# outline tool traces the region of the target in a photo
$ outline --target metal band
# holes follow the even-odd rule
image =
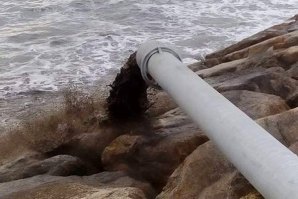
[[[155,48],[145,55],[144,59],[142,60],[140,68],[141,70],[141,74],[144,80],[148,85],[158,89],[160,89],[159,85],[151,78],[149,78],[148,68],[148,64],[150,59],[154,54],[158,53],[162,54],[161,53],[165,52],[170,53],[173,55],[182,62],[180,55],[171,49],[167,47],[158,47],[156,48]]]

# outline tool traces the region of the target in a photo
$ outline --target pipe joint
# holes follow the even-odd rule
[[[171,54],[175,57],[182,62],[182,60],[179,54],[172,48],[160,42],[156,41],[148,41],[140,46],[137,52],[136,59],[141,72],[141,74],[145,82],[150,86],[160,89],[160,88],[154,79],[149,75],[148,68],[148,64],[150,59],[154,54],[166,52]]]

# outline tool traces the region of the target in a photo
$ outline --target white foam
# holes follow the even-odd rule
[[[199,1],[191,0],[186,1],[176,0],[166,1],[162,0],[152,1],[146,0],[142,1],[132,0],[112,0],[108,1],[102,0],[41,0],[33,2],[29,0],[20,1],[14,0],[8,2],[4,2],[0,8],[0,98],[13,94],[34,90],[56,90],[71,83],[80,84],[90,84],[101,77],[111,68],[119,68],[130,54],[136,50],[139,44],[149,39],[156,39],[176,45],[181,50],[187,64],[191,63],[201,56],[226,46],[273,25],[281,22],[296,14],[298,7],[298,0],[281,1],[277,0],[253,0],[249,1],[241,0],[203,0]]]
[[[189,65],[195,63],[197,63],[199,60],[191,58],[184,58],[183,61],[184,64]]]

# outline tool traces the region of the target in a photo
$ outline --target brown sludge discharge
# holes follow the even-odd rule
[[[125,65],[121,69],[120,73],[116,77],[114,81],[111,86],[110,96],[107,98],[108,110],[109,115],[111,119],[119,119],[123,120],[135,118],[139,117],[147,110],[149,105],[147,97],[147,86],[142,77],[138,66],[136,62],[136,53],[133,53],[129,58]]]

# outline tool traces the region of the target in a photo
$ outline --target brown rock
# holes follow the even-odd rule
[[[204,199],[216,199],[221,198],[238,199],[243,196],[251,193],[256,191],[253,187],[239,172],[235,171],[224,175],[216,182],[212,184],[203,190],[199,198]]]
[[[290,99],[297,90],[298,81],[288,76],[283,68],[278,67],[274,68],[265,69],[261,68],[249,69],[244,70],[233,73],[226,73],[220,76],[208,78],[205,80],[210,84],[217,90],[221,92],[232,90],[246,90],[259,92],[276,95],[286,100]]]
[[[298,46],[293,46],[291,47],[286,49],[279,53],[278,56],[281,61],[289,65],[291,65],[297,62],[298,62]]]
[[[40,156],[35,156],[21,157],[14,161],[4,165],[0,167],[0,183],[25,178],[31,177],[36,175],[47,174],[56,176],[60,176],[79,175],[89,174],[97,170],[93,167],[85,163],[81,160],[79,158],[67,155],[60,155],[52,157],[47,159],[43,159],[44,157]]]
[[[216,65],[210,68],[204,69],[196,72],[199,76],[205,78],[222,75],[226,73],[228,73],[240,71],[248,69],[263,68],[271,68],[276,67],[276,68],[280,67],[285,69],[289,69],[289,65],[280,58],[281,57],[281,53],[275,53],[275,51],[271,48],[266,51],[253,56],[250,56],[246,58],[234,60]]]
[[[240,198],[241,199],[264,199],[264,197],[259,193],[255,191],[256,192],[252,192],[247,195]]]
[[[73,156],[80,157],[81,159],[94,165],[99,169],[101,169],[101,165],[100,158],[101,160],[101,155],[105,147],[109,145],[111,141],[113,141],[118,135],[119,137],[119,133],[117,129],[111,129],[108,128],[104,129],[100,130],[102,131],[98,131],[91,133],[80,134],[72,138],[71,140],[57,148],[49,153],[50,155],[63,154],[68,154]]]
[[[298,80],[298,63],[297,63],[293,65],[287,72],[289,76],[297,80]]]
[[[223,74],[227,72],[232,72],[236,71],[239,66],[240,65],[248,60],[246,59],[248,58],[244,58],[244,59],[235,60],[230,62],[223,63],[206,69],[200,70],[196,72],[199,76],[203,78],[215,76]]]
[[[95,193],[91,193],[91,194],[84,197],[84,199],[117,199],[121,198],[126,199],[145,199],[147,198],[144,193],[140,190],[136,188],[128,187],[124,187],[126,188],[106,188],[101,190],[97,190]]]
[[[148,110],[149,113],[151,117],[158,116],[165,113],[166,112],[177,107],[176,103],[173,100],[166,92],[162,91],[158,92],[156,92],[150,93],[148,92],[149,97],[148,97],[150,102],[154,102],[153,103]]]
[[[123,198],[135,199],[138,198],[151,198],[154,196],[154,192],[149,184],[144,182],[135,180],[129,177],[125,174],[121,172],[105,172],[99,174],[83,177],[72,176],[68,177],[62,177],[42,175],[20,180],[0,184],[0,195],[2,199],[30,199],[34,198],[43,199],[70,198],[74,198],[78,199],[83,198],[108,198],[109,194],[113,199],[120,195],[121,191],[123,194]]]
[[[191,154],[184,161],[174,172],[170,177],[167,184],[162,191],[157,197],[157,199],[169,199],[167,198],[176,199],[214,199],[223,198],[238,199],[256,191],[250,184],[223,156],[210,141],[200,146]]]
[[[184,159],[188,155],[198,146],[209,139],[191,125],[185,125],[178,128],[172,127],[164,128],[156,127],[157,133],[149,136],[137,135],[123,135],[114,140],[104,151],[102,157],[102,161],[106,170],[122,170],[127,171],[132,175],[141,177],[152,183],[159,190],[166,182],[167,178]]]
[[[261,118],[267,116],[277,114],[288,110],[289,108],[284,100],[277,96],[268,94],[249,91],[243,90],[233,90],[231,91],[223,92],[222,94],[235,105],[248,115],[250,117],[253,119]]]
[[[298,141],[298,108],[295,108],[283,113],[271,116],[266,117],[258,120],[257,121],[260,125],[274,136],[282,142],[287,146],[289,146],[293,144]]]
[[[205,57],[208,59],[219,57],[222,57],[233,52],[241,50],[259,43],[261,43],[272,38],[280,36],[285,34],[291,32],[295,31],[295,27],[296,27],[298,22],[296,18],[294,17],[289,21],[282,24],[276,25],[272,27],[260,32],[245,39],[239,42],[224,49],[210,54]]]
[[[295,108],[298,107],[298,89],[296,92],[292,94],[293,95],[288,98],[287,103],[291,108]]]
[[[283,30],[279,31],[281,32],[275,31],[266,30],[252,36],[245,39],[239,42],[224,49],[210,54],[205,57],[208,59],[219,57],[221,57],[233,52],[241,50],[250,46],[258,43],[269,39],[274,37],[279,36],[285,33],[285,31]]]
[[[285,45],[286,41],[286,39],[293,36],[293,33],[289,33],[287,34],[276,37],[271,38],[267,40],[265,40],[261,42],[248,47],[241,50],[232,52],[221,58],[222,62],[232,61],[234,60],[241,59],[245,58],[249,56],[253,56],[266,51],[272,47],[275,48],[276,45],[278,45],[280,49],[281,44]]]
[[[200,60],[202,61],[199,61],[190,65],[188,65],[188,69],[189,68],[193,71],[195,72],[199,70],[201,70],[212,67],[216,65],[220,64],[220,63],[219,59],[215,58],[211,58],[206,60],[205,59],[204,57],[203,59]]]
[[[198,125],[193,124],[192,120],[179,108],[175,108],[175,109],[169,111],[158,117],[153,123],[153,127],[155,130],[164,129],[172,129],[171,131],[179,132],[179,131],[183,130],[183,128],[186,125],[190,125],[193,131],[198,130],[199,130],[197,126]],[[182,129],[179,129],[179,127],[183,127],[182,128]]]

